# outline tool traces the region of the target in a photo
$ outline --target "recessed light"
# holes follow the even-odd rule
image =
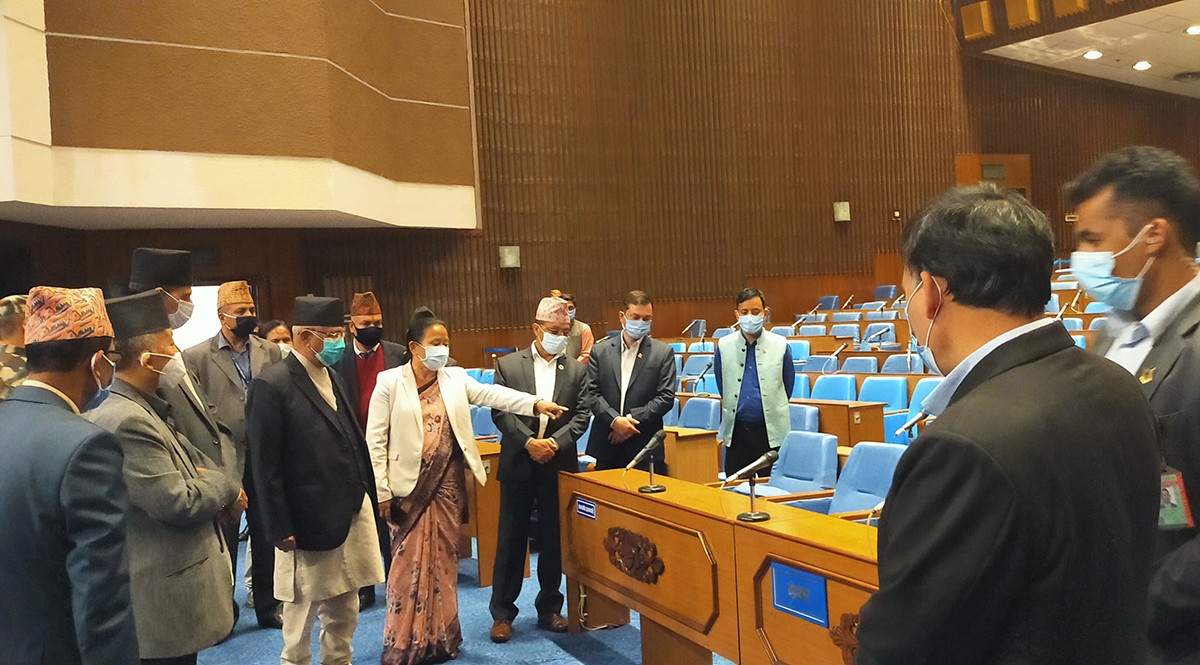
[[[1134,64],[1133,67],[1136,71],[1144,71],[1149,70],[1152,66],[1150,62],[1142,60],[1144,61],[1139,61]]]
[[[1095,60],[1100,59],[1103,55],[1103,53],[1097,50],[1089,50],[1083,54],[1083,58],[1090,60]]]
[[[1185,32],[1189,35],[1195,36],[1200,35],[1200,25],[1192,25],[1187,28]]]

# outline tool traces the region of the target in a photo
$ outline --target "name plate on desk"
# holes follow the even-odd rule
[[[824,628],[829,627],[826,585],[826,578],[776,562],[772,562],[771,567],[773,598],[773,605],[776,610],[799,617]]]
[[[576,511],[579,516],[594,520],[596,519],[596,503],[593,501],[581,498],[576,498]]]

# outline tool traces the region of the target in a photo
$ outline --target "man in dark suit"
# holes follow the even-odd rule
[[[531,522],[536,502],[539,551],[537,571],[540,588],[535,604],[540,629],[565,633],[568,624],[561,614],[564,598],[560,591],[562,571],[558,490],[558,473],[577,469],[577,441],[586,429],[589,417],[586,407],[586,370],[576,359],[562,356],[567,348],[571,325],[566,301],[556,298],[542,298],[532,326],[535,338],[531,348],[502,357],[496,365],[495,383],[519,390],[566,407],[572,415],[552,421],[544,416],[520,416],[494,409],[493,418],[501,434],[501,450],[497,478],[500,483],[500,520],[490,609],[494,622],[490,635],[493,642],[502,643],[511,639],[512,623],[518,613],[515,602],[521,590]]]
[[[351,640],[359,619],[358,589],[384,581],[375,522],[375,479],[364,437],[356,421],[354,407],[338,374],[332,371],[344,351],[344,304],[339,298],[297,297],[294,309],[294,351],[283,362],[269,366],[250,385],[247,427],[253,473],[260,491],[266,535],[277,549],[275,594],[283,601],[284,663],[309,663],[311,628],[319,611],[322,619],[321,662],[350,662]]]
[[[1164,476],[1182,475],[1183,488],[1192,511],[1200,504],[1200,334],[1200,279],[1192,252],[1200,240],[1200,184],[1193,169],[1179,156],[1158,148],[1130,147],[1103,156],[1066,189],[1079,218],[1074,228],[1079,244],[1071,265],[1080,284],[1092,297],[1113,307],[1093,349],[1135,375],[1161,424]],[[1194,524],[1172,522],[1166,513],[1157,534],[1156,569],[1150,585],[1149,627],[1151,663],[1200,663],[1200,544]]]
[[[917,339],[928,340],[922,354],[946,376],[921,409],[937,419],[926,425],[899,462],[881,516],[878,539],[879,589],[862,608],[857,661],[859,665],[1023,664],[1124,665],[1140,662],[1145,644],[1146,602],[1159,500],[1155,420],[1135,380],[1115,365],[1077,348],[1059,323],[1042,315],[1048,297],[1053,249],[1051,228],[1045,216],[1016,193],[984,185],[953,190],[935,199],[905,228],[903,244],[909,319]]]
[[[251,547],[251,592],[259,626],[279,629],[282,625],[281,609],[273,591],[274,549],[265,537],[246,445],[246,393],[249,382],[267,367],[280,361],[282,357],[278,347],[252,334],[258,323],[256,307],[248,283],[243,280],[222,283],[218,291],[217,306],[221,329],[213,339],[183,351],[183,358],[188,371],[198,380],[202,391],[215,407],[216,418],[232,431],[236,451],[237,471],[250,502],[246,515]]]
[[[381,308],[373,292],[354,293],[350,308],[350,327],[353,353],[345,353],[335,368],[342,379],[351,403],[355,405],[357,421],[365,433],[370,402],[379,373],[403,364],[406,359],[406,350],[403,345],[383,340],[383,318]],[[380,544],[380,549],[386,576],[390,568],[390,539],[385,521],[377,513],[376,518]],[[372,586],[359,590],[360,608],[368,608],[376,602],[376,589]]]
[[[673,349],[649,336],[653,315],[652,301],[645,292],[636,290],[625,294],[619,317],[622,333],[594,344],[587,368],[588,393],[594,419],[586,453],[597,459],[596,470],[624,468],[663,426],[663,418],[674,405],[676,372]],[[658,472],[669,473],[662,461],[661,447],[652,454]],[[648,463],[647,459],[639,468],[644,468]]]
[[[114,338],[99,289],[65,289],[38,287],[30,291],[25,329],[30,375],[0,406],[0,546],[0,663],[7,665],[136,665],[139,656],[126,554],[127,492],[122,475],[123,456],[116,436],[80,417],[79,412],[101,402],[116,376],[114,362],[107,357]]]

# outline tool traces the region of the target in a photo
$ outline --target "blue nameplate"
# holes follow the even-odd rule
[[[576,510],[577,514],[583,517],[594,520],[596,519],[596,505],[594,501],[580,498],[576,498]]]
[[[773,604],[775,609],[801,618],[825,628],[829,628],[827,599],[825,578],[772,561],[771,567],[773,596]]]

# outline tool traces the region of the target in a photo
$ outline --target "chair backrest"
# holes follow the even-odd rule
[[[802,337],[811,336],[822,336],[826,335],[826,327],[822,325],[800,325],[796,335]]]
[[[483,369],[479,368],[467,368],[466,372],[469,377],[477,381],[481,378]]]
[[[930,377],[919,380],[914,388],[913,392],[909,398],[909,406],[907,419],[912,419],[918,414],[922,403],[929,394],[940,384],[943,379],[942,377]],[[910,439],[915,431],[915,427],[910,433]]]
[[[681,408],[678,419],[678,426],[690,428],[713,430],[718,430],[720,421],[720,402],[716,398],[690,398]]]
[[[683,356],[678,354],[674,356],[674,360],[676,368],[676,375],[681,377],[682,373],[683,361]]]
[[[680,354],[686,352],[686,344],[683,342],[671,342],[667,344],[673,349],[676,354]]]
[[[779,451],[779,458],[771,470],[770,486],[792,493],[815,491],[835,487],[837,483],[837,439],[835,435],[806,431],[792,431],[785,436]]]
[[[887,404],[884,411],[901,411],[908,408],[908,398],[907,379],[899,376],[880,376],[865,378],[859,390],[859,400],[870,402],[883,402]]]
[[[713,355],[709,354],[694,354],[689,356],[684,362],[681,375],[685,377],[692,377],[699,376],[706,366],[713,361]]]
[[[770,332],[779,335],[786,337],[794,334],[794,326],[785,326],[781,325],[779,326],[774,326],[770,328]]]
[[[494,384],[495,369],[486,369],[481,373],[480,382],[486,384]]]
[[[810,396],[810,382],[808,374],[796,374],[791,396],[792,399],[808,399]]]
[[[884,331],[881,335],[872,339],[872,342],[879,343],[896,343],[895,327],[895,323],[885,322],[879,322],[877,323],[871,323],[866,326],[863,337],[865,340],[878,333]]]
[[[888,310],[884,311],[872,311],[866,312],[865,319],[868,321],[884,321],[895,320],[899,317],[899,312],[895,310]]]
[[[663,422],[664,426],[676,426],[678,422],[678,418],[680,409],[679,399],[676,398],[670,410],[664,415]],[[579,440],[586,443],[587,439],[584,437]],[[589,430],[591,425],[589,420]]]
[[[874,357],[852,357],[843,361],[841,371],[848,373],[878,373],[878,360]]]
[[[717,380],[714,374],[711,372],[705,376],[701,385],[697,385],[693,388],[695,392],[716,395],[720,394],[718,387]]]
[[[839,309],[840,303],[840,297],[836,295],[824,295],[819,297],[818,304],[818,309],[823,310],[834,310]]]
[[[715,329],[712,335],[712,339],[719,339],[732,333],[734,329],[727,327],[722,328]]]
[[[894,300],[898,294],[898,287],[895,285],[877,285],[874,290],[873,298],[876,300]]]
[[[811,399],[854,401],[856,397],[856,382],[854,376],[844,375],[825,375],[817,378],[812,387]]]
[[[793,362],[805,361],[810,355],[810,342],[805,340],[789,340],[788,345],[792,356]]]
[[[899,354],[890,356],[885,359],[881,372],[883,374],[893,374],[924,373],[924,365],[919,354],[914,353],[912,354]]]
[[[1088,327],[1089,330],[1102,330],[1106,324],[1107,320],[1107,317],[1097,317],[1092,320]]]
[[[1061,306],[1060,303],[1059,294],[1055,293],[1052,293],[1045,307],[1045,312],[1048,313],[1057,314]]]
[[[1078,282],[1074,281],[1055,281],[1051,283],[1051,291],[1074,291],[1078,289]]]
[[[1065,317],[1061,319],[1062,326],[1068,331],[1079,331],[1083,330],[1083,322],[1082,318],[1076,317]]]
[[[810,355],[806,361],[805,366],[805,371],[810,372],[835,372],[838,368],[838,362],[836,357],[829,355]]]
[[[687,350],[688,353],[713,353],[715,346],[713,342],[709,341],[705,341],[703,342],[693,342],[688,345]]]
[[[480,407],[472,412],[472,425],[476,438],[499,435],[499,433],[492,419],[491,409],[487,407]]]
[[[856,324],[834,324],[830,326],[829,335],[836,337],[851,338],[856,342],[859,340],[860,326]]]
[[[889,304],[885,301],[879,300],[875,300],[863,304],[861,309],[866,310],[875,311],[879,311],[885,308]]]
[[[1076,346],[1082,349],[1086,349],[1087,345],[1086,338],[1082,335],[1073,335],[1072,337],[1074,342]]]
[[[788,404],[790,419],[790,431],[796,431],[817,432],[819,425],[819,411],[816,406],[795,404]]]
[[[1102,302],[1094,301],[1087,304],[1084,311],[1086,313],[1106,313],[1111,309],[1108,305]]]
[[[900,445],[884,443],[860,442],[852,448],[839,477],[829,508],[829,514],[866,510],[872,509],[887,496],[897,464],[908,447]]]
[[[833,312],[830,319],[835,323],[852,322],[858,321],[862,319],[862,312]]]

